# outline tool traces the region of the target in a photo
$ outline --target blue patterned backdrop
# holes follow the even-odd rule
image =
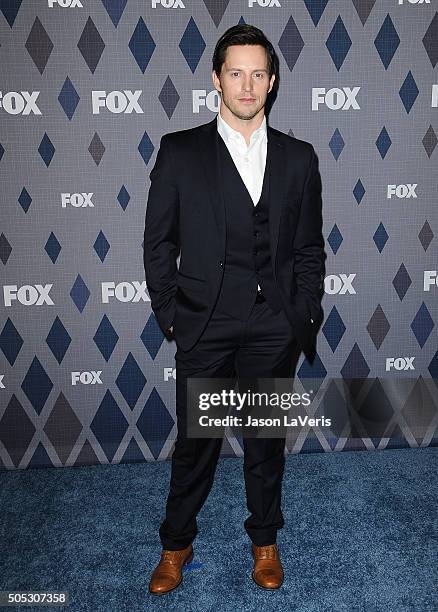
[[[438,376],[437,309],[438,288],[437,227],[438,12],[435,0],[328,1],[244,0],[0,0],[0,140],[1,204],[0,255],[2,270],[0,337],[0,465],[6,469],[165,459],[171,453],[176,434],[174,344],[164,339],[149,305],[142,260],[144,219],[149,180],[161,134],[209,122],[218,111],[219,99],[211,81],[211,59],[216,40],[230,26],[243,21],[260,27],[274,44],[280,59],[280,91],[269,118],[271,126],[313,144],[319,157],[323,186],[324,235],[328,254],[323,305],[326,317],[319,336],[317,357],[312,366],[301,356],[297,369],[297,386],[312,378],[410,378],[413,391],[420,380],[432,399],[429,425],[420,437],[414,436],[415,409],[405,397],[394,403],[393,438],[327,439],[318,428],[287,444],[290,452],[303,452],[435,445],[438,422],[436,393]],[[243,455],[239,440],[230,435],[224,440],[223,455]]]

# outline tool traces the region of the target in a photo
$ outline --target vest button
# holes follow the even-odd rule
[[[219,262],[219,266],[222,267],[224,266],[222,265],[224,265],[222,260],[220,261]]]

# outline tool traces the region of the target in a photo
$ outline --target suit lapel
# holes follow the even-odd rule
[[[225,204],[223,200],[219,174],[219,162],[218,158],[219,152],[218,140],[220,136],[217,130],[216,116],[212,121],[201,126],[197,132],[198,140],[199,154],[209,196],[208,200],[213,212],[217,227],[217,233],[221,254],[225,255]],[[282,204],[284,199],[284,167],[285,161],[283,153],[283,146],[279,137],[268,124],[267,129],[267,149],[266,172],[269,172],[269,226],[271,257],[273,264],[273,270],[275,275],[275,261]]]

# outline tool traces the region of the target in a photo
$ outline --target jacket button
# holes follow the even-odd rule
[[[224,265],[222,260],[220,261],[219,262],[219,266],[222,267],[224,266],[222,265]]]
[[[314,323],[314,321],[311,317],[310,319],[311,323]]]

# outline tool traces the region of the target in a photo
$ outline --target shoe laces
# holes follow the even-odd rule
[[[277,554],[276,548],[275,545],[273,545],[269,546],[263,547],[263,550],[259,551],[257,555],[258,560],[259,559],[275,559]]]
[[[165,550],[163,550],[162,553],[161,557],[163,562],[173,564],[175,563],[175,551]]]

